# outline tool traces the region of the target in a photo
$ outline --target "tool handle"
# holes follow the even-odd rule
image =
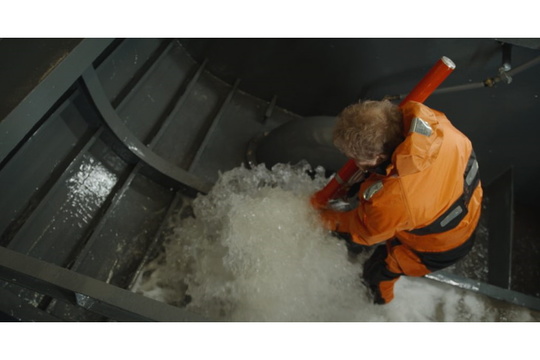
[[[443,55],[413,89],[401,102],[398,107],[401,107],[409,101],[414,101],[423,103],[433,92],[448,76],[456,67],[452,60]],[[342,195],[346,188],[350,178],[360,170],[351,158],[333,177],[324,188],[312,195],[311,200],[311,204],[318,209],[325,207],[329,200],[334,199]]]
[[[400,107],[410,101],[413,101],[423,103],[433,92],[448,76],[456,67],[452,60],[445,56],[442,56],[435,64],[406,97],[402,101],[399,105]]]

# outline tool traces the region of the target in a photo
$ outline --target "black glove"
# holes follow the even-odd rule
[[[368,247],[354,242],[353,240],[352,242],[352,237],[349,233],[333,231],[332,235],[338,238],[345,241],[347,248],[349,253],[356,254],[360,254],[363,250],[367,248]]]

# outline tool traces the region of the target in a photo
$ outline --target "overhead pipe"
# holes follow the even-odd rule
[[[540,56],[539,56],[519,66],[512,69],[508,69],[508,63],[504,62],[502,67],[499,70],[499,74],[495,76],[488,78],[483,81],[479,82],[449,87],[437,89],[433,94],[437,94],[446,93],[474,89],[486,87],[494,87],[497,83],[503,82],[507,84],[511,83],[514,76],[536,65],[540,64]],[[403,96],[399,96],[400,99]]]
[[[312,195],[311,200],[311,204],[316,208],[324,208],[330,200],[336,199],[344,196],[353,181],[358,181],[363,176],[363,172],[357,167],[353,159],[350,159],[332,178],[324,188]],[[409,101],[414,101],[423,103],[448,76],[455,69],[455,65],[452,60],[445,56],[442,56],[407,96],[403,99],[399,105],[400,108]]]
[[[501,82],[508,84],[512,82],[514,76],[536,65],[540,64],[540,56],[534,58],[518,67],[512,68],[510,60],[511,60],[511,49],[510,44],[503,44],[502,60],[502,64],[497,75],[488,78],[482,81],[447,87],[435,89],[432,94],[439,94],[463,91],[488,87],[490,88]],[[398,95],[386,96],[385,99],[390,100],[397,100],[402,99],[407,95],[405,94]]]

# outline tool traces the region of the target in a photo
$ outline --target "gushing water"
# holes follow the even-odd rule
[[[370,254],[360,254],[355,260],[349,257],[344,243],[332,236],[320,226],[317,213],[309,204],[310,195],[325,185],[324,169],[318,168],[308,176],[309,165],[301,164],[295,166],[277,164],[271,171],[260,165],[253,169],[237,168],[223,174],[208,195],[197,197],[193,202],[193,216],[176,219],[162,255],[148,266],[133,290],[161,301],[186,308],[214,320],[245,321],[496,321],[500,320],[530,321],[535,319],[527,309],[498,304],[484,297],[426,279],[402,277],[395,286],[396,298],[385,306],[374,305],[360,279],[362,264]]]

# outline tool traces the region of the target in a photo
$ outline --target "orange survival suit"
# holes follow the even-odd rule
[[[479,178],[478,166],[470,140],[453,126],[444,114],[417,102],[410,102],[401,107],[405,140],[396,148],[383,174],[373,173],[360,185],[358,207],[348,212],[324,210],[320,213],[325,227],[330,230],[350,234],[353,242],[368,246],[386,241],[386,246],[379,246],[364,265],[363,278],[375,296],[375,303],[383,304],[393,300],[393,285],[401,275],[420,276],[453,264],[467,254],[472,247],[473,237],[481,213],[482,191]]]

